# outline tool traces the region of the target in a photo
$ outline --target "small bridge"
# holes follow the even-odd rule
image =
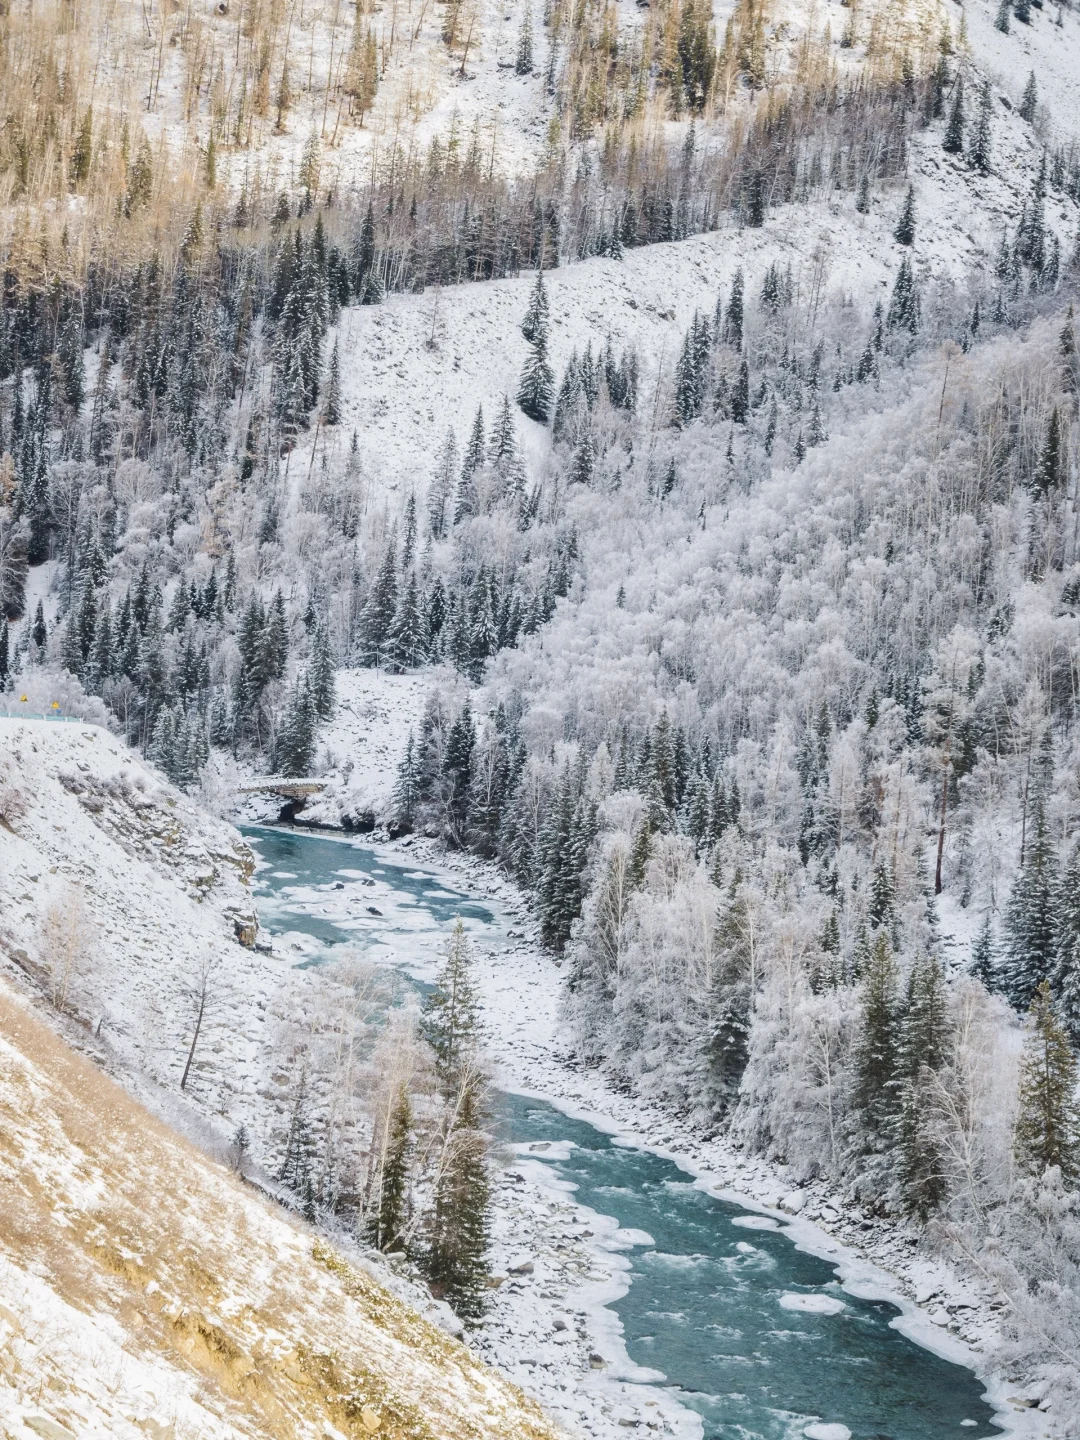
[[[326,789],[328,782],[315,779],[271,776],[263,778],[253,783],[238,787],[238,794],[273,794],[289,800],[302,802]]]

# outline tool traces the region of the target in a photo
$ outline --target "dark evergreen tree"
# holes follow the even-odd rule
[[[318,715],[310,687],[305,680],[297,684],[288,701],[285,713],[275,738],[273,766],[276,773],[287,776],[305,776],[310,774],[315,756],[317,723]]]
[[[422,777],[414,734],[410,731],[405,751],[399,764],[392,802],[396,828],[402,832],[411,831],[421,797],[422,788]]]
[[[1001,990],[1014,1008],[1022,1012],[1028,1009],[1039,985],[1050,975],[1056,961],[1059,930],[1059,882],[1057,862],[1046,821],[1044,804],[1039,797],[1034,804],[1031,835],[1026,846],[1022,864],[1011,893],[1005,916],[1006,954],[1000,970]]]
[[[943,1204],[947,1193],[945,1159],[938,1134],[941,1088],[945,1083],[941,1074],[949,1059],[952,1035],[944,976],[939,963],[933,956],[918,956],[909,975],[898,1058],[901,1083],[900,1138],[900,1185],[905,1208],[925,1221]]]
[[[520,76],[531,74],[533,69],[533,41],[531,8],[526,6],[519,35],[515,63],[515,73]]]
[[[1059,408],[1054,406],[1048,421],[1043,444],[1032,480],[1032,486],[1036,494],[1044,498],[1052,492],[1063,488],[1067,480],[1066,439],[1065,430]]]
[[[971,167],[983,175],[988,175],[991,170],[991,115],[993,106],[990,82],[986,79],[981,87],[978,114],[975,131],[968,148],[968,161]]]
[[[897,967],[888,935],[881,929],[868,950],[862,979],[862,995],[854,1058],[854,1102],[861,1119],[860,1145],[866,1150],[882,1152],[887,1148],[898,1106],[897,1084],[899,1069],[897,1013]]]
[[[308,680],[316,713],[320,719],[326,720],[332,716],[335,705],[335,669],[328,628],[324,622],[317,626],[314,638]]]
[[[547,355],[547,328],[546,319],[537,322],[530,345],[530,350],[521,375],[517,398],[519,406],[528,417],[539,423],[546,423],[550,417],[554,398],[554,377]]]
[[[1015,1132],[1015,1153],[1019,1167],[1037,1179],[1049,1168],[1057,1167],[1066,1186],[1074,1189],[1080,1180],[1080,1115],[1076,1104],[1077,1058],[1054,1008],[1048,982],[1042,980],[1033,994],[1021,1067],[1019,1101]]]
[[[402,1084],[395,1097],[389,1113],[386,1133],[381,1152],[375,1192],[375,1202],[366,1227],[369,1242],[385,1253],[404,1249],[409,1216],[411,1154],[413,1146],[413,1120],[412,1107],[407,1088]]]
[[[521,331],[527,342],[532,343],[540,332],[547,333],[549,321],[549,305],[543,278],[543,270],[538,268],[534,287],[526,313],[521,325]]]
[[[980,980],[987,990],[992,991],[998,989],[997,967],[993,931],[990,915],[987,914],[973,944],[970,972],[974,977]]]
[[[964,136],[964,87],[962,74],[957,76],[952,103],[942,143],[946,153],[959,155],[963,152]]]
[[[480,1004],[473,977],[474,956],[470,941],[459,917],[444,948],[443,963],[435,983],[424,999],[421,1032],[433,1053],[437,1078],[444,1094],[449,1097],[458,1089],[465,1073],[472,1065],[480,1035]]]
[[[744,281],[742,267],[736,270],[733,280],[731,295],[723,317],[721,339],[737,351],[742,349],[744,311]]]
[[[902,210],[894,232],[894,238],[899,244],[910,246],[914,244],[916,223],[914,193],[913,186],[909,185]]]
[[[470,1321],[479,1320],[485,1309],[486,1258],[490,1242],[491,1183],[488,1166],[488,1144],[482,1132],[482,1081],[475,1073],[464,1080],[454,1113],[453,1120],[435,1182],[433,1203],[427,1228],[427,1245],[422,1259],[426,1277],[439,1289],[458,1314]]]
[[[392,542],[388,547],[375,582],[369,594],[361,620],[362,653],[366,664],[378,667],[392,660],[393,649],[392,632],[397,609],[397,596],[398,590],[396,548]]]
[[[411,572],[399,591],[397,604],[390,631],[390,652],[393,663],[400,668],[409,669],[422,664],[427,650],[425,622],[421,610],[416,574]]]
[[[326,396],[323,413],[324,423],[329,426],[339,425],[342,417],[340,367],[338,342],[335,340],[330,363],[326,387]]]
[[[921,317],[921,308],[919,295],[909,257],[905,254],[901,261],[885,322],[888,329],[895,331],[900,330],[915,334],[919,329]]]
[[[1057,943],[1054,967],[1050,977],[1056,1009],[1074,1047],[1080,1051],[1080,841],[1074,847],[1062,872],[1057,907]]]

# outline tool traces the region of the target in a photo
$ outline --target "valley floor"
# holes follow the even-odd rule
[[[599,1073],[576,1068],[559,1042],[559,964],[541,949],[521,893],[494,867],[420,837],[393,842],[377,835],[370,842],[389,863],[420,866],[497,911],[509,926],[503,943],[490,944],[475,930],[487,1046],[497,1085],[504,1091],[536,1097],[630,1144],[670,1158],[710,1193],[781,1220],[797,1247],[830,1260],[850,1294],[893,1302],[901,1312],[895,1326],[917,1343],[977,1372],[1008,1433],[1035,1438],[1050,1434],[1037,1398],[995,1370],[990,1359],[1003,1301],[925,1251],[902,1225],[872,1218],[818,1181],[799,1190],[785,1168],[743,1154],[723,1137],[701,1138],[691,1125],[635,1097],[615,1092]],[[532,1264],[528,1276],[508,1274],[496,1293],[483,1334],[473,1342],[483,1355],[534,1395],[568,1428],[606,1437],[640,1425],[690,1436],[700,1434],[700,1421],[660,1388],[634,1382],[657,1377],[633,1364],[623,1345],[621,1323],[607,1306],[625,1292],[629,1262],[619,1252],[625,1245],[612,1222],[574,1204],[545,1166],[521,1152],[501,1175],[494,1254],[496,1272]],[[350,886],[341,892],[319,891],[314,912],[331,922],[348,916]],[[399,961],[423,979],[431,976],[428,960],[411,950]]]

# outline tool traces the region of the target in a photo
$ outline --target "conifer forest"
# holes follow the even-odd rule
[[[557,1016],[552,1045],[564,1072],[747,1162],[782,1167],[791,1191],[819,1184],[919,1258],[980,1285],[996,1327],[986,1366],[1023,1388],[1044,1436],[1076,1437],[1080,1381],[1080,16],[1073,0],[422,0],[229,0],[218,5],[10,0],[0,17],[0,824],[17,833],[17,763],[4,759],[6,719],[53,711],[106,728],[185,803],[239,823],[262,784],[311,783],[319,808],[291,799],[282,818],[423,849],[472,876],[498,876],[522,901]],[[234,1159],[305,1218],[405,1264],[479,1336],[491,1309],[501,1156],[484,949],[458,920],[417,996],[358,970],[324,1009],[281,1017],[266,1116],[228,1127]],[[361,694],[404,705],[360,803]],[[161,1084],[199,1105],[205,973],[193,1037]],[[50,964],[49,1007],[70,1021],[79,1011]]]

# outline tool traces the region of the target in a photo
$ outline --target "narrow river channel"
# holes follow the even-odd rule
[[[496,1122],[504,1139],[520,1145],[571,1142],[531,1152],[576,1188],[575,1200],[637,1232],[627,1293],[612,1305],[622,1322],[628,1354],[686,1407],[701,1414],[705,1440],[846,1440],[963,1440],[1000,1434],[981,1384],[971,1372],[915,1344],[891,1326],[899,1311],[888,1302],[860,1299],[841,1289],[829,1261],[796,1249],[779,1222],[708,1194],[670,1160],[613,1141],[608,1135],[540,1100],[496,1093]],[[510,926],[492,902],[471,897],[443,879],[353,841],[269,827],[245,827],[244,833],[260,859],[257,887],[261,921],[286,947],[295,946],[296,964],[317,964],[329,947],[347,941],[377,963],[394,965],[411,978],[457,916],[495,950]]]

